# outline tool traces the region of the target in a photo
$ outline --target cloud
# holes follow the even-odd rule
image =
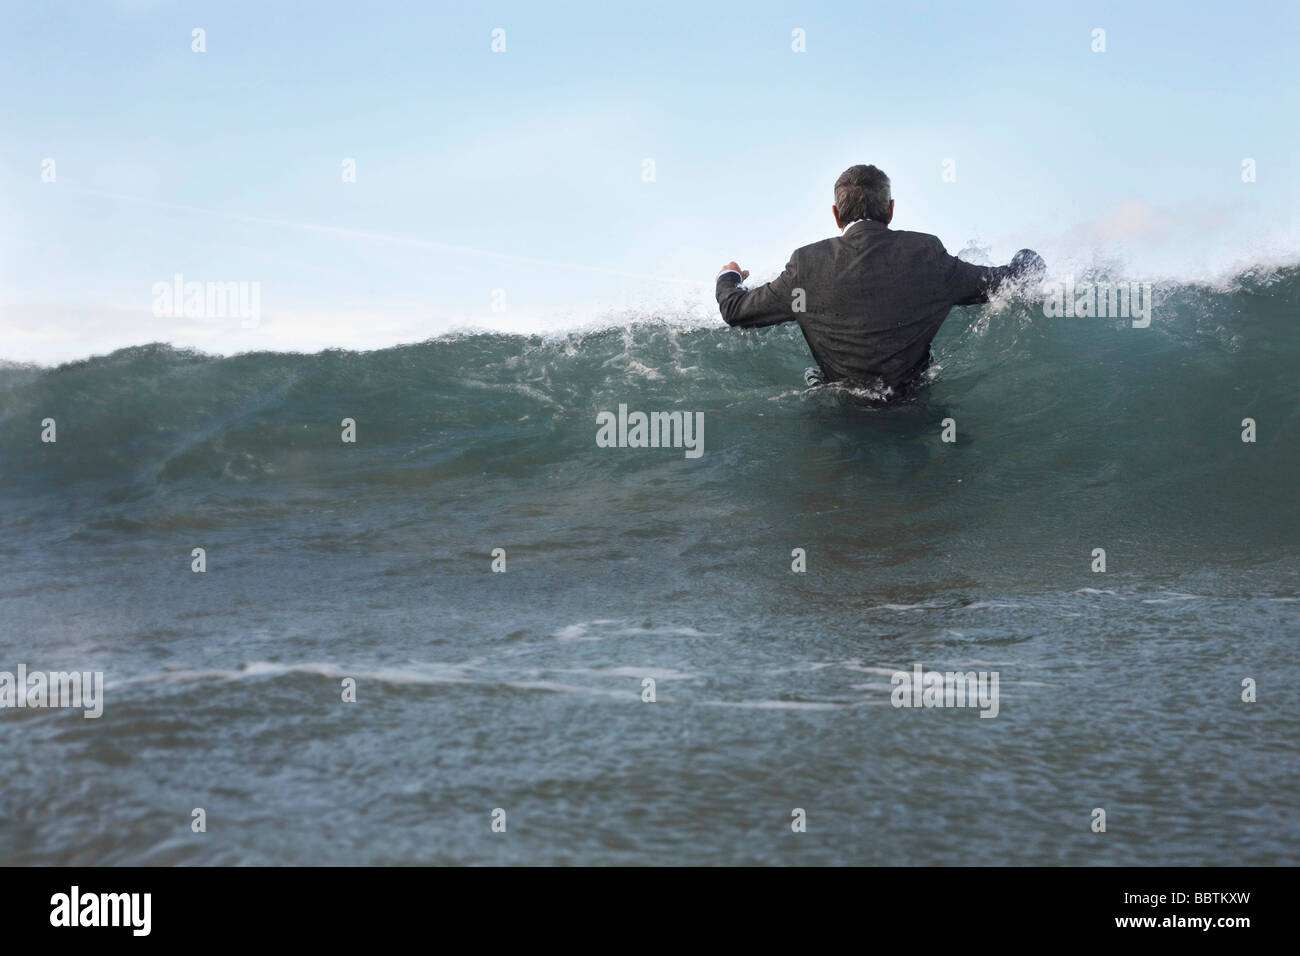
[[[1236,217],[1237,209],[1228,205],[1184,204],[1174,209],[1150,205],[1139,200],[1128,200],[1097,217],[1073,226],[1063,237],[1065,244],[1091,248],[1125,245],[1154,248],[1205,230],[1207,222],[1213,222],[1221,229]]]

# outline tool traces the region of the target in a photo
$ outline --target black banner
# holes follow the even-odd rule
[[[731,937],[844,933],[863,939],[904,931],[915,944],[934,934],[960,939],[964,934],[1043,932],[1065,939],[1131,936],[1151,942],[1207,938],[1230,945],[1244,931],[1281,926],[1280,913],[1293,874],[1282,869],[836,869],[617,871],[595,874],[576,869],[546,874],[478,868],[453,873],[435,869],[10,868],[0,871],[0,895],[6,942],[35,939],[54,941],[75,932],[80,944],[94,939],[179,941],[338,942],[344,930],[395,938],[441,926],[497,938],[511,929],[543,937],[568,924],[566,933],[589,939],[594,930],[619,932],[627,942],[681,939],[686,919]]]

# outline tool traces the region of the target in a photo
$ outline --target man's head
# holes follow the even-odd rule
[[[887,175],[873,165],[855,165],[846,170],[837,180],[834,187],[835,203],[832,210],[837,226],[843,228],[853,222],[864,219],[870,219],[888,225],[892,219],[894,204],[891,196],[890,181]]]

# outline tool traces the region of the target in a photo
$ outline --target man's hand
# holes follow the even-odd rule
[[[741,274],[742,280],[748,278],[749,274],[750,274],[748,270],[742,270],[740,266],[735,261],[731,261],[722,267],[719,272],[718,275],[728,271],[735,271]]]

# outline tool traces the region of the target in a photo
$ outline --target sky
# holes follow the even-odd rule
[[[874,162],[892,177],[896,227],[937,234],[952,252],[1001,262],[1026,245],[1042,252],[1057,276],[1105,263],[1143,277],[1207,278],[1254,262],[1300,260],[1300,3],[873,2],[686,4],[553,3],[223,2],[0,0],[0,360],[49,363],[159,340],[225,354],[253,349],[377,348],[466,328],[513,332],[579,327],[653,315],[717,322],[712,277],[733,258],[760,280],[777,274],[793,249],[837,233],[830,215],[833,180],[849,165]],[[156,315],[158,283],[256,283],[261,311],[254,326],[228,316]],[[355,162],[355,182],[344,181],[344,161]]]

